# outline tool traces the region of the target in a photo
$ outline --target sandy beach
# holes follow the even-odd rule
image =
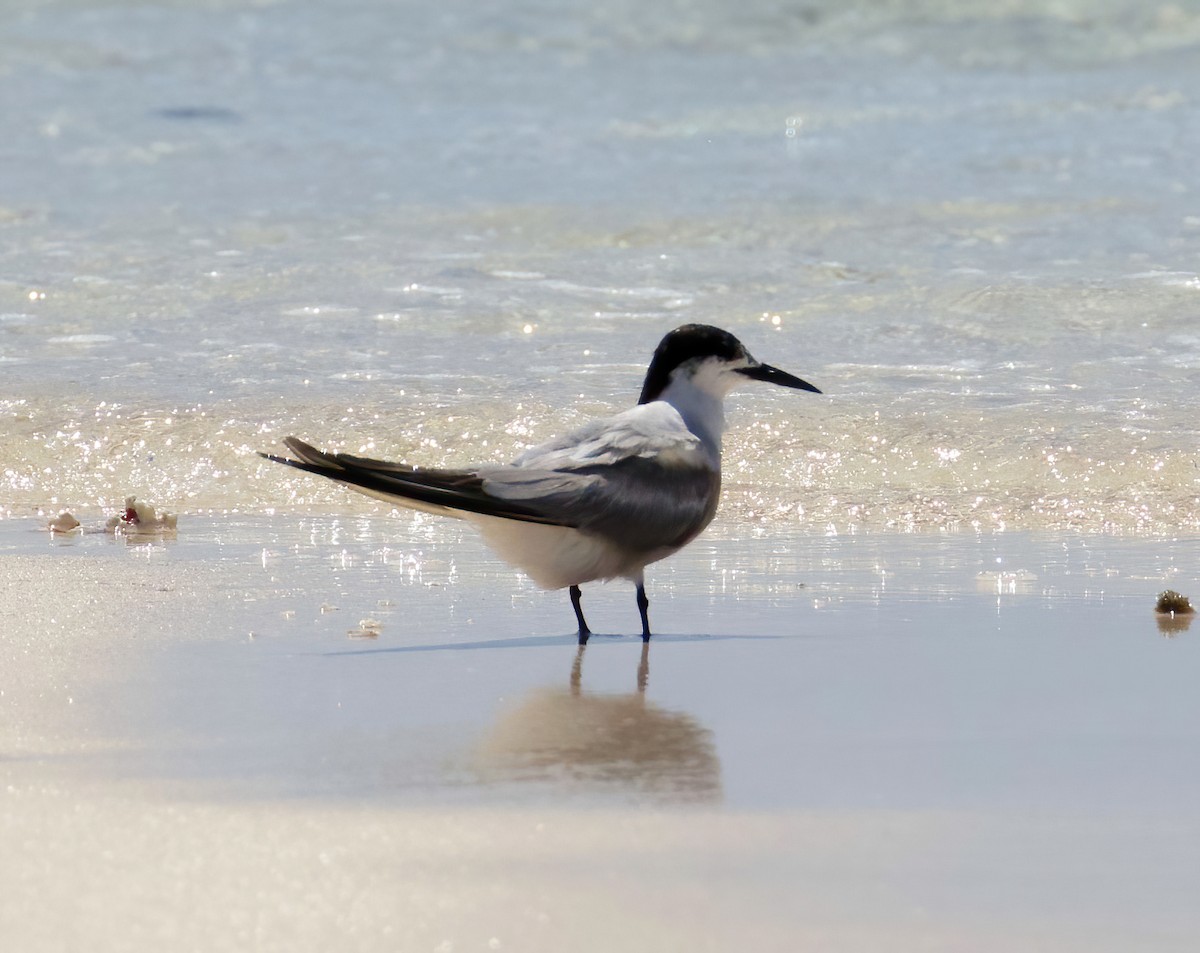
[[[0,522],[6,617],[23,620],[3,645],[1,931],[17,949],[516,950],[706,949],[1071,950],[1189,949],[1200,925],[1189,891],[1198,870],[1190,845],[1200,831],[1195,631],[1161,630],[1152,611],[1154,593],[1197,578],[1194,541],[963,534],[739,539],[719,530],[660,569],[651,589],[660,635],[643,656],[631,594],[618,585],[594,588],[589,601],[600,633],[579,656],[564,594],[536,592],[453,525],[383,513],[373,518],[183,516],[177,539],[134,544],[98,534],[53,541],[33,518]]]

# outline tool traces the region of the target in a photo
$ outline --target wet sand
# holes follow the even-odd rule
[[[651,618],[660,635],[644,654],[631,590],[618,584],[584,591],[590,621],[601,634],[579,654],[564,593],[538,593],[453,524],[394,516],[182,517],[177,540],[132,544],[96,534],[52,541],[33,518],[0,521],[3,611],[12,624],[2,660],[0,931],[17,949],[722,950],[738,949],[1065,950],[1190,949],[1200,925],[1191,893],[1200,864],[1190,848],[1200,830],[1200,694],[1193,689],[1200,627],[1159,625],[1152,603],[1164,587],[1198,595],[1198,540],[1006,534],[805,536],[776,527],[740,537],[725,525],[651,575]]]

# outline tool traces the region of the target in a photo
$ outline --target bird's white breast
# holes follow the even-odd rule
[[[509,564],[524,571],[539,586],[550,590],[588,582],[622,577],[638,579],[644,566],[655,559],[668,555],[671,549],[647,559],[647,554],[634,554],[597,535],[583,532],[574,528],[501,519],[491,517],[467,516],[478,527],[486,543]]]

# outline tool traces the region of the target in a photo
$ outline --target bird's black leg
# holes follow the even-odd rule
[[[578,585],[572,585],[569,590],[572,605],[579,625],[578,638],[579,645],[586,645],[591,632],[587,624],[581,609],[581,591]]]
[[[642,624],[642,638],[644,642],[649,642],[651,635],[647,612],[649,601],[645,593],[644,584],[639,582],[636,588],[636,597]]]

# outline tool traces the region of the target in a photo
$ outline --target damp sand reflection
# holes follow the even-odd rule
[[[1156,613],[1155,618],[1159,633],[1168,638],[1173,638],[1188,632],[1192,624],[1194,616],[1190,614],[1166,613]]]
[[[720,767],[711,733],[689,714],[664,709],[646,698],[649,675],[649,645],[644,643],[636,673],[636,690],[626,693],[592,693],[584,687],[585,646],[578,647],[566,687],[542,687],[531,692],[500,716],[476,751],[476,767],[484,781],[558,784],[580,793],[626,793],[662,801],[699,804],[719,802],[722,798]]]

